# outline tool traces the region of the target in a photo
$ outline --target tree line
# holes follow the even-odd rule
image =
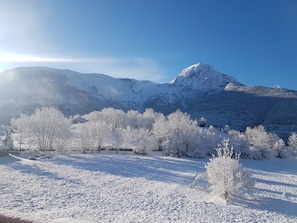
[[[224,139],[228,139],[230,145],[234,148],[234,152],[241,155],[242,158],[256,159],[262,159],[270,157],[278,157],[280,158],[297,154],[297,133],[292,133],[289,138],[286,146],[284,140],[274,133],[268,132],[262,125],[253,127],[247,127],[245,132],[230,129],[227,125],[224,129],[218,129],[211,125],[207,126],[207,121],[203,116],[198,120],[191,119],[190,115],[179,110],[166,116],[151,109],[146,109],[143,113],[133,110],[125,112],[119,109],[111,108],[106,108],[100,111],[94,111],[83,116],[77,115],[69,117],[65,117],[57,108],[50,107],[37,108],[32,115],[21,115],[11,119],[11,125],[12,137],[14,141],[13,145],[23,149],[22,146],[26,144],[26,149],[36,149],[42,151],[51,151],[49,150],[62,151],[74,147],[80,149],[84,152],[97,150],[99,151],[106,147],[116,149],[130,149],[139,154],[146,154],[151,151],[157,150],[161,150],[164,155],[178,157],[182,156],[195,157],[208,157],[216,153],[217,145],[221,143]],[[6,136],[5,141],[12,143]]]

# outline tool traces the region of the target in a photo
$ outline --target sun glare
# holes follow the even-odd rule
[[[0,54],[0,62],[55,62],[60,61],[60,59],[52,58],[37,57],[33,56],[17,54]]]
[[[23,66],[27,64],[29,65],[34,64],[38,64],[48,62],[71,62],[74,60],[72,59],[71,59],[47,57],[34,56],[23,54],[17,54],[2,52],[0,50],[0,72],[1,72],[12,67]]]

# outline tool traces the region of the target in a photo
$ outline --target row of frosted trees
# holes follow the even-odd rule
[[[242,158],[261,159],[269,157],[283,157],[297,153],[297,133],[292,133],[288,140],[288,146],[285,146],[285,142],[275,134],[267,132],[263,126],[248,127],[244,133],[227,128],[220,130],[212,126],[206,127],[206,119],[202,117],[199,121],[193,120],[189,115],[178,110],[166,116],[151,109],[147,109],[142,113],[132,110],[125,112],[121,110],[112,108],[107,108],[100,111],[95,111],[83,116],[78,115],[68,118],[63,115],[60,111],[52,107],[47,107],[38,109],[31,115],[20,115],[19,117],[11,119],[11,125],[15,144],[21,148],[24,143],[27,148],[45,151],[53,150],[60,151],[71,148],[80,149],[84,152],[97,150],[99,151],[104,148],[115,149],[132,149],[135,153],[144,154],[154,150],[162,150],[164,155],[179,157],[181,156],[198,157],[206,157],[216,153],[215,148],[221,143],[223,139],[229,139],[229,144],[234,147],[234,153],[240,153]]]

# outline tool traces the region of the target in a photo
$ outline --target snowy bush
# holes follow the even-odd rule
[[[273,134],[272,140],[274,137],[274,143],[272,148],[272,152],[273,150],[276,154],[275,157],[280,158],[281,158],[285,157],[285,153],[284,149],[285,147],[285,143],[282,138],[281,140],[276,134]]]
[[[294,154],[297,155],[297,133],[295,132],[294,132],[289,136],[288,140],[288,144]]]
[[[208,181],[210,183],[212,192],[217,196],[221,197],[227,201],[233,197],[238,197],[242,192],[244,190],[250,191],[254,186],[254,182],[249,172],[243,168],[239,161],[239,154],[233,154],[233,147],[229,147],[229,139],[224,139],[221,146],[216,149],[217,155],[210,159],[210,162],[205,165],[206,169]]]
[[[201,127],[205,127],[207,123],[207,119],[205,117],[201,117],[198,121],[198,125]]]
[[[284,143],[276,134],[267,132],[264,126],[260,125],[253,128],[249,127],[246,128],[245,134],[249,142],[251,149],[251,153],[250,158],[257,159],[259,159],[268,158],[272,156],[277,157],[282,157],[282,155],[284,147]]]

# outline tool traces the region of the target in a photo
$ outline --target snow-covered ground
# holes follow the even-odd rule
[[[188,159],[164,157],[157,153],[146,156],[138,156],[128,152],[110,153],[106,152],[95,154],[57,154],[48,159],[30,160],[21,160],[8,156],[0,157],[0,214],[18,217],[44,223],[49,222],[148,222],[268,222],[297,222],[297,160],[274,159],[261,161],[241,160],[244,166],[250,170],[256,182],[256,186],[252,195],[245,195],[227,204],[217,198],[213,197],[208,190],[204,166],[208,159]]]

